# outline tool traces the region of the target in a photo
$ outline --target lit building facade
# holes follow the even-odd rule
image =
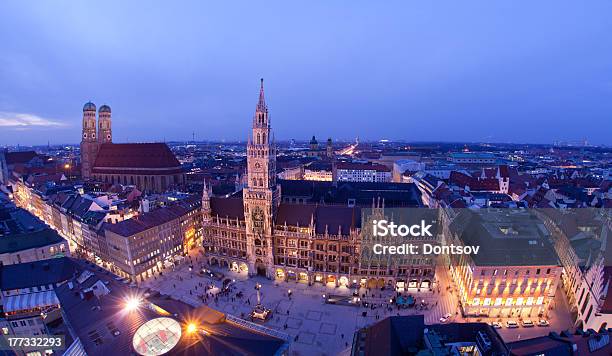
[[[201,244],[201,216],[199,199],[187,199],[182,202],[128,219],[115,224],[103,224],[104,242],[109,252],[107,257],[113,271],[117,274],[135,281],[143,281],[177,262],[185,252]]]
[[[591,329],[596,330],[607,329],[612,323],[612,275],[612,268],[606,262],[607,239],[612,229],[612,217],[602,214],[596,209],[586,209],[562,211],[554,209],[539,209],[538,214],[542,219],[551,233],[563,270],[561,281],[563,289],[567,296],[569,307],[575,322],[575,328],[586,330]]]
[[[443,213],[442,222],[446,244],[464,245],[478,245],[485,252],[477,255],[452,255],[446,260],[459,291],[459,297],[463,313],[467,316],[478,317],[522,318],[546,316],[553,301],[562,270],[553,247],[549,241],[549,235],[542,222],[533,220],[529,212],[516,212],[513,216],[501,211],[483,211],[476,213],[463,209],[446,208]]]

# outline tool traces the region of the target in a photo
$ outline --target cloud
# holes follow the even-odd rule
[[[17,129],[41,128],[62,127],[67,126],[65,123],[51,119],[42,117],[32,114],[22,113],[0,112],[0,127],[12,128]]]

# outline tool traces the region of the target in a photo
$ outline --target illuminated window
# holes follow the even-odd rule
[[[529,297],[528,299],[527,297],[527,305],[529,306],[533,305],[533,297]]]
[[[516,305],[518,306],[522,306],[523,304],[523,302],[524,298],[522,297],[518,297],[520,298],[517,298]]]
[[[536,303],[538,305],[542,305],[543,303],[544,297],[538,297]]]
[[[479,298],[474,298],[472,304],[473,305],[479,305]]]
[[[506,301],[505,306],[511,306],[513,301],[513,298],[507,298]]]
[[[502,298],[496,298],[495,301],[495,306],[500,306],[502,303]]]
[[[490,306],[491,304],[491,298],[485,298],[484,300],[484,304],[482,305],[486,306]]]

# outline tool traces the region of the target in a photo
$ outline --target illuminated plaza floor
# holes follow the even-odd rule
[[[207,305],[213,308],[232,315],[246,318],[257,300],[255,284],[261,284],[261,301],[264,306],[274,311],[273,317],[262,325],[289,334],[292,339],[290,355],[332,355],[345,354],[351,343],[354,331],[391,315],[403,315],[424,314],[426,323],[437,323],[440,318],[447,313],[453,314],[451,322],[477,321],[475,319],[463,320],[458,313],[456,294],[444,269],[440,268],[437,272],[440,294],[436,285],[434,291],[411,293],[418,302],[424,301],[430,306],[429,310],[404,309],[388,311],[389,300],[396,292],[375,290],[366,295],[365,301],[384,306],[374,309],[351,306],[330,305],[323,302],[323,295],[352,295],[353,289],[316,283],[311,286],[303,283],[272,281],[262,277],[247,278],[246,274],[223,270],[216,270],[235,281],[231,295],[208,299]],[[188,302],[193,305],[203,304],[199,297],[204,293],[203,285],[215,285],[214,289],[207,291],[214,294],[219,292],[222,281],[208,276],[201,276],[196,273],[202,260],[198,253],[193,253],[192,257],[195,268],[191,272],[186,262],[171,271],[167,270],[164,275],[152,278],[141,284],[141,287],[149,288]],[[559,300],[551,314],[551,327],[541,327],[510,329],[505,328],[498,330],[507,342],[549,334],[552,330],[559,331],[572,326],[560,290],[556,295]],[[243,299],[235,298],[236,293],[242,291]],[[365,288],[359,291],[360,296],[365,293]],[[361,315],[364,311],[368,311],[366,316]],[[289,289],[292,295],[288,297]],[[480,321],[492,321],[496,319]]]

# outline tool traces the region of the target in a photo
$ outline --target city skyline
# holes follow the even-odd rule
[[[260,76],[266,78],[266,89],[277,140],[306,140],[315,135],[320,139],[404,140],[410,142],[483,142],[544,143],[585,140],[596,145],[610,145],[606,132],[611,132],[612,96],[612,47],[602,40],[611,26],[604,15],[610,5],[602,2],[582,6],[567,4],[530,4],[528,8],[496,4],[447,5],[439,7],[393,4],[383,10],[359,3],[352,6],[264,6],[245,3],[243,12],[191,4],[180,7],[160,6],[153,9],[136,5],[96,4],[63,6],[48,2],[32,9],[11,1],[0,5],[3,13],[13,14],[0,24],[2,42],[0,78],[0,141],[3,145],[58,144],[78,143],[81,108],[86,101],[111,105],[119,142],[170,141],[203,140],[243,141],[250,123]],[[520,28],[504,20],[509,18],[522,19]]]

